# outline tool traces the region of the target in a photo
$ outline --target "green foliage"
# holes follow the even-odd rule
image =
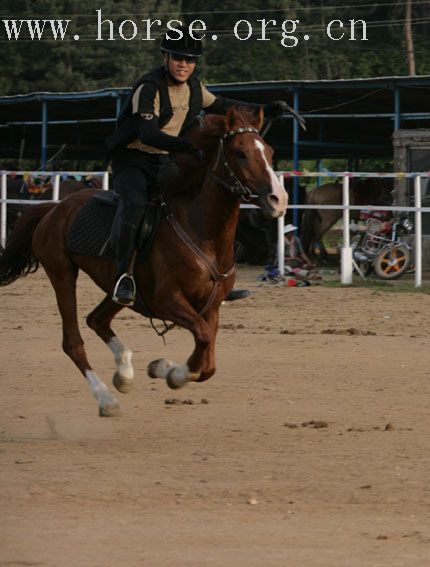
[[[169,12],[172,18],[177,17],[180,4],[177,0],[147,0],[143,8],[139,3],[129,0],[105,0],[91,8],[86,0],[39,0],[36,10],[32,2],[25,0],[2,0],[2,18],[14,19],[41,18],[71,19],[67,34],[70,39],[64,41],[6,40],[4,26],[1,30],[0,71],[0,94],[22,93],[36,91],[77,91],[98,89],[108,87],[129,86],[140,74],[159,64],[160,60],[158,45],[158,41],[143,41],[139,39],[145,30],[142,19],[156,17],[157,12]],[[119,38],[118,31],[119,24],[126,19],[135,21],[139,31],[135,40],[125,41]],[[113,21],[115,41],[109,41],[109,24],[103,24],[103,41],[97,41],[97,8],[102,9],[102,19]],[[79,34],[79,41],[73,41],[73,34]]]
[[[208,28],[205,42],[206,56],[199,67],[202,78],[208,83],[293,79],[325,79],[401,75],[407,72],[403,32],[404,1],[392,0],[391,5],[381,1],[346,2],[342,0],[226,0],[221,3],[217,0],[105,0],[98,2],[78,0],[2,0],[0,19],[54,18],[71,20],[67,41],[7,41],[4,27],[0,21],[0,95],[31,92],[39,90],[50,91],[88,90],[129,85],[141,74],[160,63],[159,38],[168,20],[178,18],[190,22],[195,19],[202,19]],[[413,19],[423,21],[413,26],[417,73],[430,75],[429,25],[426,21],[428,5],[413,3]],[[286,48],[281,45],[282,21],[300,19],[296,33],[299,40],[297,47]],[[115,41],[107,41],[108,24],[104,25],[105,40],[97,42],[97,9],[101,9],[103,19],[111,19],[117,32]],[[367,41],[351,40],[347,24],[351,19],[367,21]],[[138,25],[138,36],[131,41],[121,40],[118,35],[118,25],[127,18]],[[232,33],[234,25],[239,19],[251,22],[254,34],[248,41],[239,41]],[[162,21],[156,41],[142,41],[145,17]],[[328,22],[339,19],[345,23],[345,37],[340,41],[332,41],[325,32]],[[267,41],[261,41],[262,18],[276,21],[278,26],[267,25]],[[73,34],[79,34],[81,40],[73,41]],[[306,32],[310,37],[309,42],[302,39]],[[210,39],[214,33],[218,36],[217,42]]]

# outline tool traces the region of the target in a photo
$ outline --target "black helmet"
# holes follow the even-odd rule
[[[178,26],[174,29],[183,33],[181,39],[168,39],[166,34],[163,38],[161,45],[161,51],[167,53],[181,55],[189,57],[202,57],[202,40],[197,39],[193,39],[189,33],[188,27]],[[177,35],[175,31],[168,31],[170,37]],[[197,38],[196,34],[193,35]]]

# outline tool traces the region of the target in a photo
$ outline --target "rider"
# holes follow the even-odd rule
[[[183,134],[203,109],[209,113],[224,114],[231,105],[246,105],[255,109],[259,106],[214,95],[208,91],[195,74],[197,62],[202,55],[202,42],[191,37],[186,27],[177,28],[182,36],[178,39],[170,39],[167,34],[162,39],[161,48],[164,64],[140,78],[135,84],[119,116],[116,132],[106,140],[106,145],[112,160],[112,167],[116,189],[122,198],[122,212],[116,254],[116,274],[113,300],[124,305],[132,305],[135,299],[135,286],[133,274],[136,240],[149,198],[148,194],[160,168],[165,162],[169,153],[193,151],[191,144]],[[275,101],[265,105],[266,116],[274,117],[287,111],[291,108],[283,101]],[[234,300],[249,295],[248,290],[233,290],[227,299]]]

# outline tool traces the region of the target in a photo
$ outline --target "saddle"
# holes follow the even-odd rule
[[[68,250],[73,253],[99,257],[109,260],[115,260],[116,241],[118,236],[120,217],[121,198],[115,191],[101,191],[93,196],[83,207],[79,212],[72,225],[68,236],[67,245]],[[137,263],[143,263],[148,256],[152,247],[161,218],[161,209],[159,201],[154,200],[147,204],[144,218],[140,227],[138,235],[138,248]]]

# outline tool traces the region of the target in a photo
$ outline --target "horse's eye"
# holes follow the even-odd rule
[[[246,154],[243,150],[239,149],[236,149],[235,152],[235,156],[240,159],[247,159],[247,155]]]

